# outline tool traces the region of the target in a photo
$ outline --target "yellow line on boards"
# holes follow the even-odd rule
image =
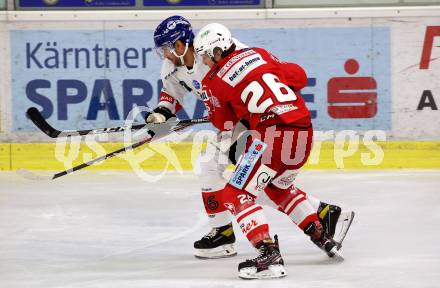
[[[352,146],[348,143],[326,142],[316,142],[308,161],[304,169],[396,169],[401,168],[440,169],[440,141],[389,141],[387,142],[376,142],[372,145],[358,144]],[[31,170],[50,170],[55,171],[64,170],[125,146],[123,143],[95,143],[93,145],[79,144],[56,145],[56,143],[0,143],[0,170],[16,170],[21,168]],[[142,146],[138,149],[107,160],[87,168],[84,170],[130,170],[136,167],[148,170],[161,170],[168,166],[169,170],[191,170],[193,162],[197,159],[198,155],[205,145],[191,142],[182,142],[180,143],[158,143]]]

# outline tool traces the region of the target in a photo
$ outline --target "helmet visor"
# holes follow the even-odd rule
[[[174,50],[174,47],[172,43],[167,43],[167,44],[157,47],[156,45],[155,50],[157,54],[161,59],[165,59],[167,57],[165,57],[166,55],[171,53],[172,54]]]

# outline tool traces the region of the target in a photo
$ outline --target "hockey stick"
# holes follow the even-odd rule
[[[170,135],[169,131],[170,132],[176,132],[184,129],[198,123],[205,123],[205,117],[200,119],[192,119],[194,120],[198,120],[200,121],[187,122],[181,123],[181,122],[168,131],[168,133],[164,133],[160,135],[155,133],[154,131],[149,130],[148,133],[151,137],[142,140],[129,146],[127,146],[99,157],[66,170],[57,173],[53,175],[52,180],[70,174],[74,172],[90,166],[96,163],[113,157],[123,153],[127,151],[130,151],[145,144],[150,142],[164,137]]]
[[[50,137],[55,138],[86,135],[97,134],[109,133],[116,132],[122,132],[128,130],[134,131],[143,129],[144,128],[152,128],[152,127],[161,124],[138,124],[130,126],[120,126],[116,127],[102,128],[83,130],[66,130],[62,131],[58,130],[53,127],[47,122],[39,111],[36,107],[30,107],[26,113],[31,121],[44,133]],[[188,123],[194,124],[201,123],[205,123],[209,121],[205,118],[199,119],[191,119],[183,120],[172,122],[168,122],[169,124],[178,125]]]

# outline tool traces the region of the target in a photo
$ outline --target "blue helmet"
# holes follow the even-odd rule
[[[194,35],[191,25],[188,20],[181,16],[175,15],[166,19],[159,24],[155,30],[154,35],[155,48],[165,47],[164,46],[172,48],[174,43],[178,40],[180,40],[189,45],[193,43]]]

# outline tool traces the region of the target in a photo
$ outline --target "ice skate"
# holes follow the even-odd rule
[[[195,252],[194,253],[195,257],[199,258],[208,259],[214,259],[218,258],[231,257],[237,255],[237,253],[234,248],[235,236],[233,229],[232,223],[228,223],[230,224],[224,226],[213,228],[210,232],[194,243]]]
[[[333,239],[338,245],[338,250],[342,247],[342,243],[352,223],[355,213],[352,211],[342,211],[339,206],[329,204],[321,202],[317,212],[320,221],[327,235],[333,238]]]
[[[338,250],[339,250],[339,246],[337,242],[331,237],[326,233],[322,225],[317,221],[316,222],[312,222],[304,229],[304,233],[310,236],[313,243],[326,253],[330,258],[334,258],[338,260],[344,260],[344,259]]]
[[[238,268],[239,272],[239,277],[243,279],[258,279],[279,278],[284,277],[287,275],[286,271],[284,267],[284,262],[282,258],[279,250],[278,239],[276,235],[274,236],[275,242],[271,240],[263,240],[256,246],[259,251],[259,256],[253,259],[240,263]]]

